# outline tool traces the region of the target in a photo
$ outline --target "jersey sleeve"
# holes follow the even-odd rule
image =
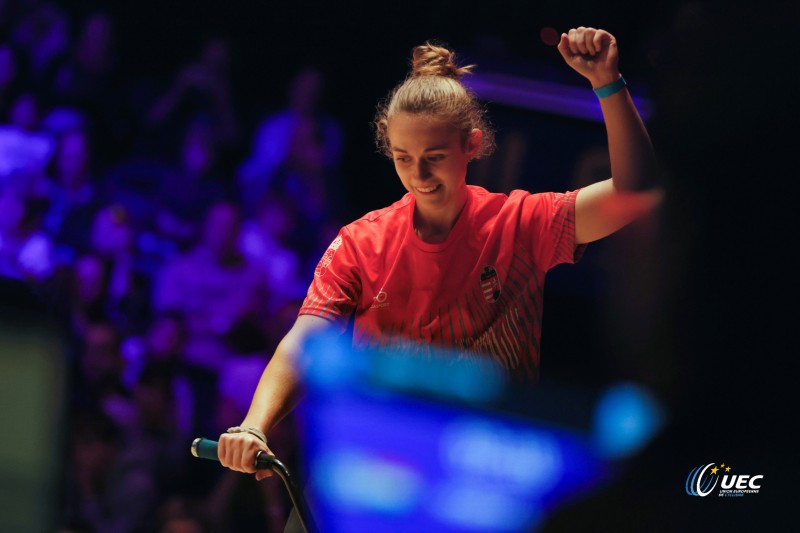
[[[315,269],[314,276],[298,315],[311,315],[327,319],[337,324],[343,332],[346,327],[349,317],[355,311],[361,292],[361,281],[360,270],[357,258],[357,249],[354,240],[345,227],[340,232],[326,250]]]
[[[526,234],[530,237],[529,245],[532,252],[534,263],[546,271],[561,263],[574,263],[578,261],[586,249],[586,244],[577,244],[575,238],[575,204],[579,189],[562,193],[553,192],[532,194],[523,200],[523,228],[527,223]]]

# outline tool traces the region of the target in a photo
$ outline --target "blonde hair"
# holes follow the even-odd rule
[[[378,106],[373,125],[376,133],[376,143],[380,151],[391,158],[391,148],[387,133],[389,119],[400,113],[422,115],[449,122],[461,131],[464,144],[471,131],[476,128],[483,131],[481,143],[475,158],[487,157],[494,149],[494,132],[488,120],[486,112],[479,102],[475,94],[461,82],[461,76],[471,73],[475,65],[457,66],[455,53],[444,46],[436,45],[428,41],[423,45],[417,46],[412,50],[411,71],[404,81],[394,88]]]

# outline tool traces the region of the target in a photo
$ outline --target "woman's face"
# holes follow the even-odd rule
[[[474,129],[464,145],[460,131],[449,123],[424,116],[405,113],[401,113],[389,119],[387,133],[396,170],[405,188],[414,195],[418,206],[423,207],[444,207],[461,199],[466,191],[466,177],[467,165],[477,152],[482,134],[480,130]]]

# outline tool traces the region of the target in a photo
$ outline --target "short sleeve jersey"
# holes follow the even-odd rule
[[[422,241],[413,230],[414,197],[409,193],[392,205],[370,213],[342,228],[319,262],[300,312],[332,320],[344,330],[354,313],[353,347],[360,348],[428,350],[438,348],[453,348],[463,353],[494,357],[516,379],[528,382],[538,381],[544,281],[546,272],[557,264],[577,261],[585,248],[575,243],[575,200],[578,190],[562,193],[533,193],[517,190],[508,195],[489,192],[478,186],[468,186],[469,194],[465,206],[445,242],[433,244]]]

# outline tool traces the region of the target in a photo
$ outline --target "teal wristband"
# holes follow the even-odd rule
[[[627,85],[626,80],[621,75],[617,80],[613,82],[593,90],[599,98],[605,98],[614,94],[618,92]]]

